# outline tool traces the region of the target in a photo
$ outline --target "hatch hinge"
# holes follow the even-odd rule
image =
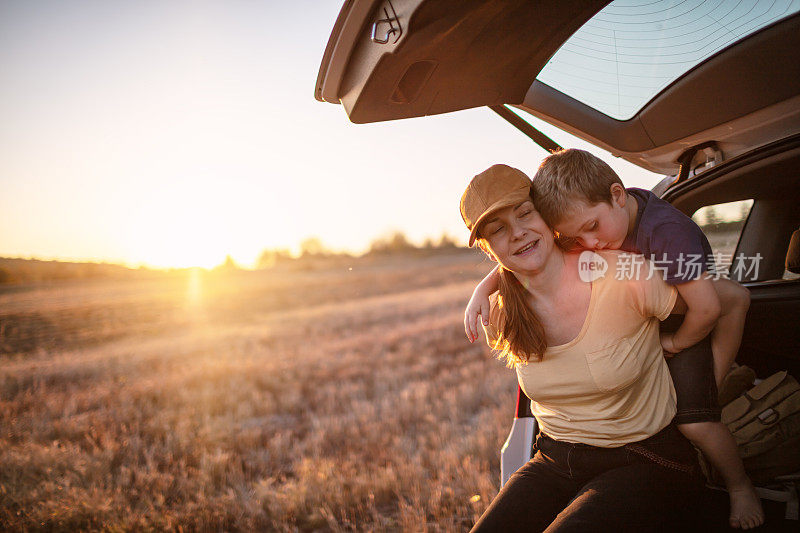
[[[705,156],[705,162],[701,164],[702,168],[702,171],[706,170],[722,162],[723,160],[723,155],[716,144],[715,142],[714,145],[703,148],[702,151]],[[694,174],[698,173],[699,166],[693,168]]]
[[[711,168],[715,166],[723,161],[723,154],[716,141],[709,141],[687,149],[678,157],[677,161],[680,165],[678,176],[671,185],[671,187],[688,179],[690,174],[695,175]]]

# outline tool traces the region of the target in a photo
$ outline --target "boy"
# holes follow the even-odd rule
[[[605,162],[585,151],[570,149],[546,157],[533,179],[533,194],[536,207],[549,226],[563,236],[571,238],[586,249],[619,249],[642,254],[653,261],[668,283],[674,285],[688,306],[686,314],[676,331],[662,334],[662,343],[672,375],[678,399],[678,413],[675,419],[681,432],[701,450],[725,479],[731,502],[730,526],[746,529],[763,524],[764,517],[759,498],[745,472],[734,441],[726,426],[720,422],[720,411],[716,401],[717,387],[730,369],[740,344],[749,300],[749,292],[736,283],[726,279],[711,280],[706,274],[714,268],[707,262],[712,253],[706,237],[694,222],[668,203],[642,189],[625,189],[619,177]],[[489,307],[488,296],[497,290],[497,273],[494,269],[476,288],[465,313],[465,329],[471,342],[477,339],[477,316],[481,315],[486,325]],[[686,357],[671,357],[707,338],[711,334],[711,348]],[[638,275],[649,275],[646,264]]]

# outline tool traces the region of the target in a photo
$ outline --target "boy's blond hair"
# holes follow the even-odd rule
[[[572,203],[577,200],[583,200],[590,204],[596,204],[602,202],[611,203],[611,186],[615,183],[622,185],[621,179],[608,164],[587,151],[575,149],[566,149],[554,153],[544,159],[532,180],[534,193],[535,205],[545,222],[552,227],[562,221],[569,211]]]

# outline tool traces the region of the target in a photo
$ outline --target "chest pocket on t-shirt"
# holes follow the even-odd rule
[[[622,389],[632,384],[641,374],[641,362],[635,353],[633,353],[632,346],[626,338],[616,343],[595,351],[587,352],[586,359],[590,373],[597,387],[603,391],[614,391]]]

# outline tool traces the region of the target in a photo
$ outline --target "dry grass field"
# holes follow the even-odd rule
[[[0,292],[0,530],[92,530],[467,531],[498,491],[498,455],[512,418],[516,377],[481,344],[470,345],[463,334],[462,309],[474,285],[490,266],[474,252],[457,251],[427,257],[362,260],[325,269],[208,273],[161,279],[62,282],[18,287]]]

